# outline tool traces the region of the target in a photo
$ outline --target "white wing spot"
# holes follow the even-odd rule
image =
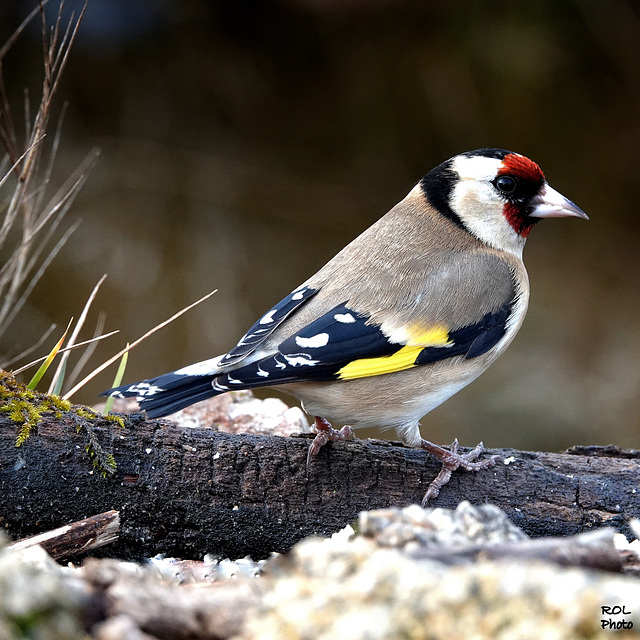
[[[134,394],[138,397],[144,397],[156,395],[158,393],[164,391],[164,389],[155,385],[145,382],[141,382],[130,386],[125,390],[129,393]]]
[[[263,325],[265,324],[269,324],[273,322],[273,315],[276,311],[276,309],[272,309],[260,319],[259,324]]]
[[[334,319],[339,322],[344,323],[352,323],[356,322],[356,320],[354,316],[350,313],[340,314],[339,313],[334,315]]]
[[[311,359],[310,357],[304,354],[302,354],[295,356],[289,356],[285,355],[284,357],[288,365],[294,367],[302,365],[307,366],[313,366],[319,364],[319,361]]]
[[[303,348],[316,348],[323,347],[327,345],[329,341],[329,333],[324,332],[308,338],[297,336],[295,337],[295,341],[297,345]]]
[[[305,293],[306,293],[307,289],[306,287],[301,287],[299,291],[295,292],[292,296],[292,300],[299,300],[303,298]]]

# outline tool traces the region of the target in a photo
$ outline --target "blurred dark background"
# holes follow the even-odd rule
[[[94,366],[182,307],[217,287],[218,294],[131,352],[125,382],[151,376],[227,351],[258,316],[309,276],[343,246],[400,200],[427,170],[460,151],[486,146],[510,148],[539,162],[552,185],[583,208],[592,220],[551,220],[536,227],[524,252],[533,291],[525,325],[506,354],[480,379],[423,420],[423,435],[445,443],[457,435],[463,444],[553,449],[579,443],[639,446],[638,399],[640,388],[639,240],[640,72],[640,9],[631,0],[539,0],[535,3],[377,0],[314,0],[246,1],[90,0],[59,94],[69,103],[53,183],[61,183],[94,145],[101,149],[100,160],[67,219],[83,221],[30,297],[30,302],[0,344],[0,354],[35,343],[53,321],[63,328],[71,316],[77,317],[92,287],[103,273],[109,274],[90,316],[107,311],[107,329],[121,329],[93,357]],[[38,18],[3,60],[5,82],[19,114],[24,86],[38,100],[42,77],[42,41]],[[0,41],[4,43],[35,3],[6,1],[0,5]],[[79,392],[75,399],[90,404],[113,379],[114,367]],[[52,0],[47,13],[54,18],[58,3]],[[53,335],[39,352],[45,354],[55,341]],[[67,0],[65,14],[81,5]]]

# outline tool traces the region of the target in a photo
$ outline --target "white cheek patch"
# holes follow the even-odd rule
[[[459,181],[452,190],[450,196],[450,206],[464,224],[466,228],[478,238],[494,246],[505,232],[514,233],[503,214],[505,201],[496,192],[492,185],[485,180],[465,179]]]
[[[505,201],[491,184],[503,162],[497,159],[478,156],[467,157],[459,155],[451,165],[461,176],[451,191],[449,205],[468,230],[480,240],[492,247],[509,252],[521,258],[525,239],[518,235],[504,216]]]

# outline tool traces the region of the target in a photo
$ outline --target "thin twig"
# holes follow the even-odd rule
[[[26,301],[36,284],[40,279],[54,258],[62,248],[69,238],[79,225],[81,221],[76,221],[65,233],[56,244],[44,260],[37,271],[27,285],[20,297],[15,303],[11,310],[4,319],[4,325],[7,326],[11,323]]]
[[[40,347],[57,327],[57,323],[53,323],[43,334],[36,343],[30,346],[20,353],[14,356],[8,355],[8,360],[0,363],[0,368],[6,370],[15,362],[22,360],[35,351]]]
[[[119,330],[115,330],[105,334],[94,337],[88,340],[77,343],[73,346],[62,348],[57,353],[63,353],[74,350],[81,347],[107,338],[119,333]],[[44,361],[49,356],[43,356],[15,370],[12,374],[17,375]]]
[[[64,0],[60,2],[56,17],[49,31],[44,7],[49,0],[38,0],[38,5],[0,49],[0,140],[6,148],[8,162],[3,162],[0,183],[2,189],[10,176],[16,179],[15,187],[0,219],[0,249],[15,230],[21,233],[21,240],[16,248],[9,251],[10,256],[0,268],[0,335],[4,332],[22,309],[35,286],[77,226],[77,222],[64,231],[59,225],[84,184],[98,154],[93,151],[48,202],[44,205],[46,194],[59,148],[66,105],[63,105],[45,165],[42,141],[48,124],[55,94],[88,4],[86,0],[78,16],[74,11],[69,20],[63,19]],[[38,107],[33,111],[28,89],[24,88],[24,152],[19,144],[9,99],[2,72],[2,63],[5,56],[32,19],[40,14],[44,74]],[[74,346],[90,304],[89,300],[67,346]],[[49,330],[39,342],[18,357],[25,357],[49,335]],[[97,337],[82,344],[95,345]],[[47,248],[61,234],[51,250]],[[9,164],[11,169],[3,173]]]
[[[29,152],[46,137],[46,133],[27,148],[6,173],[2,179],[0,179],[0,189],[10,176],[13,171]],[[4,228],[4,224],[0,231],[0,246],[2,245],[3,239],[3,235]]]
[[[17,142],[8,95],[4,81],[4,75],[2,71],[2,62],[0,58],[0,99],[2,103],[2,108],[0,112],[0,138],[11,160],[15,160],[17,153]]]
[[[93,341],[83,351],[71,373],[67,377],[67,383],[68,387],[72,387],[94,352],[98,344],[98,341]],[[104,329],[106,321],[106,314],[100,311],[94,332],[94,338],[100,335]]]
[[[37,15],[40,10],[40,7],[35,7],[32,11],[23,21],[19,27],[14,32],[7,41],[0,49],[0,60],[2,60],[24,30],[30,21]],[[49,0],[42,0],[41,5],[45,7]]]
[[[70,347],[74,345],[81,330],[85,322],[90,308],[96,296],[101,285],[108,275],[104,274],[99,280],[91,292],[84,306],[74,329],[66,345]],[[69,352],[65,352],[62,356],[51,381],[48,393],[51,394],[58,384],[60,378],[65,370],[69,355]]]
[[[35,223],[33,228],[30,233],[30,236],[37,234],[53,215],[64,208],[65,213],[69,208],[86,182],[88,178],[89,173],[94,167],[100,152],[98,148],[94,148],[83,160],[50,201],[42,215]]]
[[[66,64],[70,50],[75,40],[80,24],[82,21],[88,5],[88,0],[85,0],[83,7],[76,21],[71,36],[67,39],[66,33],[59,52],[65,51],[61,60],[56,62],[55,78],[51,87],[51,93],[53,94],[57,89],[60,77],[66,65]],[[73,14],[72,17],[69,21],[69,27],[73,21]],[[63,4],[61,2],[61,10]]]
[[[38,262],[45,248],[53,237],[61,221],[64,214],[61,213],[52,220],[46,228],[46,232],[35,248],[31,250],[31,254],[27,263],[23,270],[25,274],[30,273]],[[0,270],[0,292],[11,284],[20,256],[21,251],[28,245],[33,242],[33,238],[28,242],[24,241],[16,248],[11,256]],[[0,322],[0,334],[4,328],[2,322]],[[10,306],[6,301],[4,307],[10,308]],[[0,312],[0,318],[4,317],[4,312]],[[25,277],[21,278],[24,282]]]
[[[47,186],[49,185],[54,164],[60,144],[62,130],[62,126],[68,105],[65,101],[62,106],[61,112],[58,118],[55,133],[53,137],[49,156],[41,182],[40,186],[37,190],[37,197],[35,200],[35,209],[40,210],[42,205],[42,201],[45,195]]]

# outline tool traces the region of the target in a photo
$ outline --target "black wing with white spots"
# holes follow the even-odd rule
[[[297,289],[282,300],[259,319],[240,340],[236,346],[232,349],[218,362],[218,366],[224,368],[235,364],[254,352],[275,330],[287,317],[317,293],[317,289],[303,286]]]
[[[221,392],[239,388],[265,386],[303,380],[328,380],[335,379],[337,370],[346,363],[361,358],[363,353],[370,357],[379,357],[393,354],[400,349],[403,345],[390,343],[379,327],[373,324],[367,324],[367,317],[351,310],[343,304],[336,307],[305,327],[296,334],[283,341],[274,355],[219,376],[215,379],[213,385],[215,389]]]
[[[349,309],[345,304],[338,306],[281,343],[276,354],[218,376],[213,381],[213,389],[220,392],[236,389],[266,386],[306,381],[346,380],[396,372],[460,355],[468,359],[476,357],[488,351],[504,336],[513,305],[512,300],[496,312],[487,313],[479,323],[448,332],[438,330],[437,347],[391,342],[379,326],[367,322],[368,318]],[[420,331],[424,336],[429,330],[428,326]]]

